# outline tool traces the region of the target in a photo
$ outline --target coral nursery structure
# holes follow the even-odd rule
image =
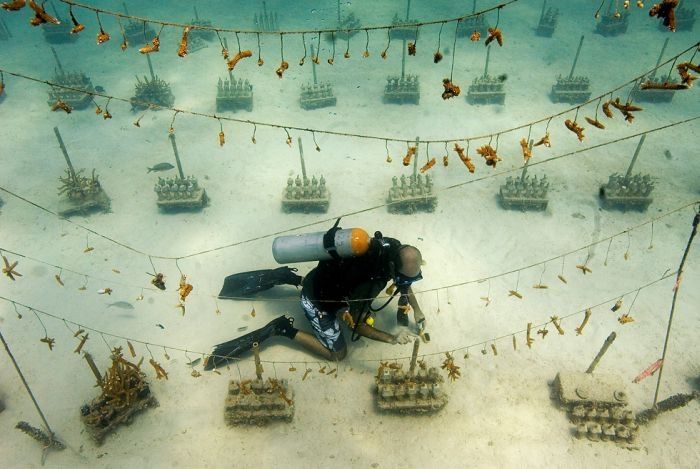
[[[559,12],[559,8],[546,8],[546,0],[543,4],[543,6],[537,28],[536,29],[536,35],[544,37],[552,37],[554,32],[555,32],[558,21]]]
[[[169,84],[157,76],[154,76],[150,79],[144,75],[143,80],[136,77],[137,81],[135,87],[134,95],[131,99],[132,110],[142,110],[147,108],[151,104],[164,107],[171,107],[174,103],[175,99]]]
[[[435,412],[443,408],[448,403],[448,397],[442,388],[443,379],[436,367],[428,367],[423,361],[417,362],[420,339],[415,340],[410,367],[408,372],[403,371],[401,365],[396,363],[381,362],[377,371],[375,395],[377,408],[383,411],[396,412],[404,414],[417,414],[429,412]],[[415,369],[418,362],[418,370]],[[455,367],[457,371],[460,367]]]
[[[398,213],[411,214],[417,211],[422,211],[433,212],[437,206],[437,197],[433,192],[433,178],[428,174],[424,175],[420,174],[412,174],[408,178],[403,174],[399,180],[396,176],[392,178],[392,186],[389,190],[387,201],[387,206],[390,213]]]
[[[592,441],[613,441],[626,446],[631,446],[635,442],[639,427],[633,412],[627,409],[628,397],[621,379],[617,376],[592,374],[593,373],[560,372],[553,381],[554,393],[561,407],[567,411],[571,422],[576,425],[575,433],[578,438],[586,437]]]
[[[646,210],[653,200],[651,194],[654,187],[654,182],[650,175],[634,174],[636,175],[626,176],[615,173],[609,176],[608,182],[600,187],[599,193],[603,206],[607,208],[619,208],[624,210],[635,209],[643,211]]]
[[[130,362],[123,357],[121,347],[116,347],[112,352],[111,359],[112,363],[105,374],[98,382],[102,393],[91,402],[81,407],[81,417],[90,435],[98,444],[102,444],[105,437],[120,425],[130,423],[134,415],[148,408],[158,406],[157,400],[151,393],[146,377],[138,365]],[[92,361],[87,355],[88,362]]]
[[[418,76],[414,75],[408,75],[401,77],[388,77],[384,92],[383,99],[384,103],[390,103],[403,104],[407,103],[414,104],[419,104],[420,98],[420,89]]]
[[[236,79],[230,75],[229,79],[219,80],[217,84],[216,107],[217,112],[231,110],[244,109],[251,112],[253,108],[253,87],[248,80]]]
[[[293,392],[285,379],[268,378],[265,382],[262,376],[263,368],[260,360],[258,344],[254,342],[253,351],[255,355],[256,379],[230,381],[224,411],[225,421],[230,425],[263,425],[277,420],[292,421],[294,414]]]

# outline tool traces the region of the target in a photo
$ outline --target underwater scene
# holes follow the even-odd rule
[[[699,0],[290,0],[244,1],[0,0],[0,356],[1,467],[186,467],[476,467],[697,467],[700,379],[700,256],[695,237],[700,216],[700,94]]]

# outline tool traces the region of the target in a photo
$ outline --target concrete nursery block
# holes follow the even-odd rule
[[[562,404],[567,405],[598,403],[608,406],[620,406],[628,404],[628,399],[625,386],[622,380],[619,376],[578,372],[559,372],[555,378],[554,383],[554,388],[557,395]]]
[[[590,440],[593,441],[600,441],[602,433],[602,428],[600,424],[596,423],[589,423],[587,426],[588,431],[587,435]]]

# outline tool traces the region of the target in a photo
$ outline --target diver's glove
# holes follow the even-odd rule
[[[418,335],[422,340],[425,344],[426,343],[430,342],[430,334],[425,330],[426,328],[426,320],[424,316],[421,318],[416,319],[416,323],[418,331]]]
[[[394,339],[394,344],[398,344],[402,345],[413,342],[418,336],[406,330],[403,330],[397,334]]]

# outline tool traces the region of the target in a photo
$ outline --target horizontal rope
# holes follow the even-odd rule
[[[258,126],[284,130],[286,139],[290,130],[311,133],[312,135],[319,134],[379,141],[405,143],[409,145],[414,143],[414,138],[406,139],[384,136],[310,128],[246,119],[225,116],[165,106],[150,102],[132,101],[131,98],[118,97],[95,91],[87,91],[30,76],[22,73],[0,68],[0,72],[30,81],[47,85],[51,87],[81,93],[93,97],[99,97],[107,100],[139,105],[149,109],[173,111],[175,115],[180,114],[231,122],[242,124],[252,125],[254,129]],[[419,144],[445,144],[490,139],[509,133],[545,122],[550,122],[555,118],[578,110],[587,105],[600,100],[607,96],[612,97],[614,93],[629,85],[637,82],[658,69],[676,60],[684,54],[700,46],[699,41],[655,67],[642,74],[587,101],[578,105],[533,121],[493,133],[475,136],[465,136],[447,139],[423,140]]]
[[[384,203],[368,207],[289,228],[284,229],[247,239],[175,257],[148,253],[67,218],[62,217],[55,212],[4,187],[0,186],[1,191],[38,209],[62,219],[62,220],[99,238],[110,242],[132,252],[155,259],[176,261],[188,259],[210,253],[243,245],[295,231],[302,230],[319,225],[333,222],[338,218],[354,216],[388,206]],[[588,151],[648,134],[664,130],[700,119],[699,115],[651,129],[615,139],[610,141],[575,150],[540,161],[529,164],[529,168],[535,166]],[[521,167],[492,173],[460,183],[434,190],[436,194],[462,187],[466,185],[520,171]]]
[[[483,282],[531,269],[539,266],[543,266],[556,260],[563,259],[573,254],[589,249],[594,246],[607,242],[653,223],[689,208],[700,204],[700,199],[676,208],[609,236],[549,258],[514,269],[480,278],[467,280],[423,290],[414,291],[415,296]],[[7,253],[58,269],[62,272],[68,272],[80,277],[97,280],[112,285],[118,285],[136,290],[147,291],[164,294],[173,294],[153,287],[122,283],[109,279],[97,277],[46,261],[12,250],[0,246],[0,253]],[[287,297],[264,298],[234,297],[219,298],[218,295],[202,293],[197,290],[187,296],[207,297],[215,301],[219,299],[232,300],[240,300],[252,303],[259,302],[284,302],[299,301],[298,295]],[[388,299],[391,295],[384,294],[373,298],[358,299],[353,301],[364,301]],[[322,302],[335,302],[343,300],[318,300]]]
[[[344,33],[365,31],[388,30],[398,28],[417,28],[430,25],[458,22],[483,15],[490,12],[502,9],[521,0],[510,0],[488,8],[469,14],[450,18],[416,22],[411,21],[397,25],[383,25],[364,27],[342,28],[327,28],[300,30],[271,31],[238,29],[201,25],[162,20],[145,17],[131,15],[124,13],[107,10],[71,0],[59,0],[60,2],[73,7],[90,11],[103,15],[143,23],[147,23],[178,28],[188,27],[194,30],[210,31],[224,33],[279,35],[294,35],[318,33]]]
[[[15,306],[21,306],[32,312],[75,326],[80,329],[116,339],[128,341],[135,344],[144,345],[150,352],[149,346],[188,354],[190,353],[204,357],[209,356],[219,358],[227,358],[229,357],[215,355],[205,352],[192,350],[181,346],[173,346],[149,342],[130,337],[112,333],[74,321],[65,317],[36,308],[0,295],[0,299],[5,301]],[[595,304],[560,317],[560,319],[567,319],[585,312],[587,310],[592,310],[615,301],[620,298],[645,289],[675,275],[675,271],[665,273],[659,278],[635,288],[613,296]],[[423,357],[428,357],[465,350],[491,343],[525,333],[528,329],[521,329],[510,333],[455,348],[419,355]],[[373,359],[353,359],[354,362],[367,363],[375,363],[385,361],[395,361],[411,359],[411,356],[398,356],[400,357]],[[307,362],[300,360],[291,361],[261,360],[263,363],[276,364],[315,363],[323,363],[328,361],[322,360],[311,360]],[[231,362],[238,363],[251,362],[251,359],[236,358]],[[551,319],[542,323],[532,325],[536,328],[541,327],[551,323]]]

